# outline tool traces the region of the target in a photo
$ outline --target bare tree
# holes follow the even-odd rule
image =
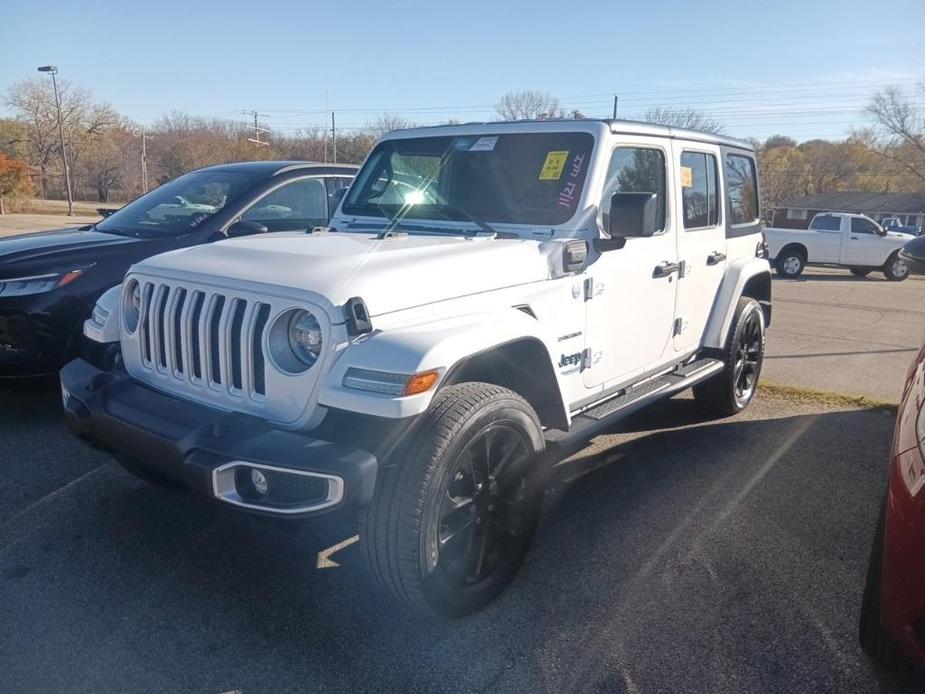
[[[394,130],[409,128],[415,125],[401,116],[390,114],[380,114],[373,123],[367,122],[366,129],[374,138],[378,138],[387,133]]]
[[[909,99],[901,89],[890,86],[874,94],[865,112],[875,125],[873,133],[875,148],[881,156],[900,167],[921,185],[925,185],[925,116],[913,101]],[[925,82],[919,85],[919,89],[925,97]]]
[[[647,110],[643,119],[647,122],[674,127],[683,128],[718,134],[724,134],[725,126],[719,121],[695,109],[670,106],[657,106]]]
[[[558,98],[546,92],[528,91],[510,92],[504,95],[495,107],[498,114],[504,120],[544,119],[561,118],[565,117],[565,113],[561,106]]]

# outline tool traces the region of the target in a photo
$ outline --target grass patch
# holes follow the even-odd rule
[[[770,381],[759,381],[758,392],[768,396],[809,404],[817,404],[836,407],[849,407],[873,410],[884,410],[895,415],[898,409],[898,403],[861,396],[852,395],[797,386],[785,385]]]

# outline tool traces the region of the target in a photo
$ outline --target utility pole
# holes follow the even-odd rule
[[[253,122],[254,138],[248,138],[248,141],[252,142],[259,146],[268,146],[269,142],[260,139],[261,133],[268,133],[270,129],[261,127],[259,123],[259,118],[264,118],[269,117],[265,114],[261,114],[254,110],[244,110],[243,115],[249,115],[253,117]]]
[[[73,216],[73,197],[68,159],[64,139],[60,100],[56,84],[56,75],[58,71],[57,66],[49,65],[37,67],[39,72],[46,72],[51,74],[53,85],[57,115],[57,119],[66,185],[68,205],[68,216]]]
[[[142,181],[143,193],[148,193],[148,173],[147,168],[146,145],[146,129],[143,125],[141,130],[142,152],[141,156],[142,168]]]
[[[613,119],[617,119],[618,107],[618,95],[614,95],[613,112]]]
[[[335,118],[335,114],[333,110],[331,113],[331,127],[333,150],[333,163],[337,163],[337,146],[336,135]]]

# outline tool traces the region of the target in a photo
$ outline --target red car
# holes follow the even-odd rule
[[[899,656],[925,669],[925,345],[923,345],[908,373],[898,413],[891,453],[888,487],[874,540],[863,598],[859,629],[860,642],[866,652],[882,664],[893,665]]]

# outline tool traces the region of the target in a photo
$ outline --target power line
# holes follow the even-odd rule
[[[248,138],[248,142],[252,142],[259,146],[268,146],[270,143],[265,140],[260,140],[261,133],[269,133],[270,129],[261,127],[259,122],[259,118],[265,118],[269,117],[268,115],[259,113],[255,110],[244,110],[242,113],[253,117],[253,122],[254,138]]]

